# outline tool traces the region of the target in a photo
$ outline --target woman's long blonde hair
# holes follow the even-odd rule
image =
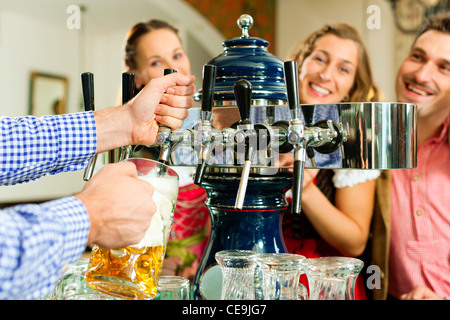
[[[343,39],[349,39],[354,41],[358,46],[358,65],[356,71],[354,83],[345,102],[363,102],[368,101],[373,102],[380,101],[380,91],[374,81],[370,64],[370,60],[366,48],[358,31],[353,27],[345,23],[337,23],[333,24],[328,24],[314,32],[307,38],[294,46],[288,56],[288,60],[297,60],[300,71],[305,60],[313,51],[318,39],[327,34],[331,34]]]

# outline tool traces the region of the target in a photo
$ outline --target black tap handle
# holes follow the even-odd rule
[[[240,79],[235,83],[234,88],[235,97],[241,119],[241,123],[251,123],[250,118],[250,110],[252,90],[252,86],[249,81],[244,79]]]
[[[86,72],[81,74],[81,78],[83,95],[85,111],[94,111],[95,109],[94,96],[94,78],[93,74],[89,72]]]
[[[312,126],[313,124],[313,118],[315,106],[313,105],[302,105],[301,108],[305,121],[305,125],[308,126]]]
[[[82,90],[83,94],[84,106],[85,111],[95,111],[94,94],[94,78],[93,74],[89,72],[81,73]],[[83,180],[88,181],[92,177],[96,163],[97,155],[94,155],[89,161],[84,171]]]
[[[298,66],[297,61],[285,61],[284,64],[285,81],[287,93],[288,102],[290,110],[294,110],[298,108],[299,104],[299,100],[298,71]]]
[[[216,76],[217,72],[217,66],[213,65],[204,65],[203,70],[202,96],[202,111],[210,112],[212,110],[212,106],[214,98],[214,93]]]
[[[175,73],[178,71],[174,69],[166,68],[168,69],[164,69],[163,74],[164,76],[170,74]]]
[[[166,68],[168,69],[164,69],[163,74],[163,76],[169,75],[170,74],[175,73],[178,71],[174,69]],[[168,127],[167,125],[161,124],[160,123],[160,128],[163,127]]]
[[[126,104],[127,103],[134,97],[135,93],[135,74],[130,72],[124,72],[122,75],[122,104]]]

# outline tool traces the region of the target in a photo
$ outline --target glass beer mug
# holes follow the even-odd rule
[[[171,227],[178,194],[179,178],[175,171],[160,162],[141,158],[131,158],[126,160],[134,163],[137,167],[138,177],[151,183],[154,188],[153,199],[157,206],[157,210],[152,218],[150,226],[144,237],[139,243],[124,248],[106,249],[97,245],[93,247],[85,277],[86,284],[99,291],[119,298],[143,300],[153,299],[156,295],[158,281],[165,253]]]
[[[248,250],[223,250],[215,253],[215,258],[221,268],[222,274],[222,285],[221,300],[255,300],[255,277],[256,259],[258,253]]]
[[[284,253],[268,253],[264,254],[260,254],[257,258],[257,262],[261,270],[262,276],[262,284],[263,300],[303,300],[307,299],[302,284],[298,282],[302,273],[303,275],[303,263],[306,259],[304,256],[296,254]]]
[[[354,290],[356,279],[364,265],[363,261],[355,258],[345,257],[322,257],[320,258],[315,258],[307,259],[304,264],[305,270],[308,280],[310,292],[310,300],[355,300]]]

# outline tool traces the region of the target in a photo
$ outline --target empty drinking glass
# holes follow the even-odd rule
[[[254,281],[255,277],[256,259],[258,253],[248,250],[224,250],[216,253],[215,258],[221,268],[223,278],[222,283],[222,287],[221,300],[255,300],[255,285]]]
[[[323,257],[319,258],[307,259],[304,264],[306,274],[308,279],[310,294],[310,300],[355,300],[354,291],[355,281],[364,264],[361,260],[355,258],[341,257]]]
[[[284,253],[269,253],[267,254],[260,254],[256,259],[262,274],[262,291],[264,300],[305,300],[307,297],[303,288],[299,282],[300,277],[303,272],[303,263],[306,259],[304,256],[296,254]]]
[[[62,278],[58,281],[55,289],[52,294],[52,299],[61,300],[115,300],[115,298],[109,295],[103,294],[91,288],[86,284],[84,276],[88,265],[88,259],[80,259],[77,263],[69,265]]]
[[[155,300],[190,300],[190,280],[183,277],[177,276],[160,276],[158,283],[158,291]]]

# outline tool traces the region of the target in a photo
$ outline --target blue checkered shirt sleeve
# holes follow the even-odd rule
[[[11,185],[37,179],[47,174],[54,174],[62,172],[79,170],[85,167],[88,160],[96,153],[96,130],[94,117],[92,112],[84,112],[64,115],[37,117],[29,116],[13,118],[5,117],[0,117],[0,185]]]
[[[35,299],[51,292],[54,288],[66,264],[76,262],[85,250],[89,232],[90,222],[84,206],[77,198],[70,196],[38,205],[34,204],[20,205],[0,210],[0,299]]]
[[[71,196],[41,204],[32,204],[20,205],[0,210],[0,299],[34,299],[44,295],[53,290],[64,266],[77,260],[84,251],[89,233],[90,221],[85,206],[76,198]],[[48,173],[53,174],[61,172],[78,170],[84,168],[87,162],[96,152],[96,130],[93,112],[54,116],[46,116],[39,118],[29,116],[17,118],[0,117],[0,185],[11,185],[37,179]]]

